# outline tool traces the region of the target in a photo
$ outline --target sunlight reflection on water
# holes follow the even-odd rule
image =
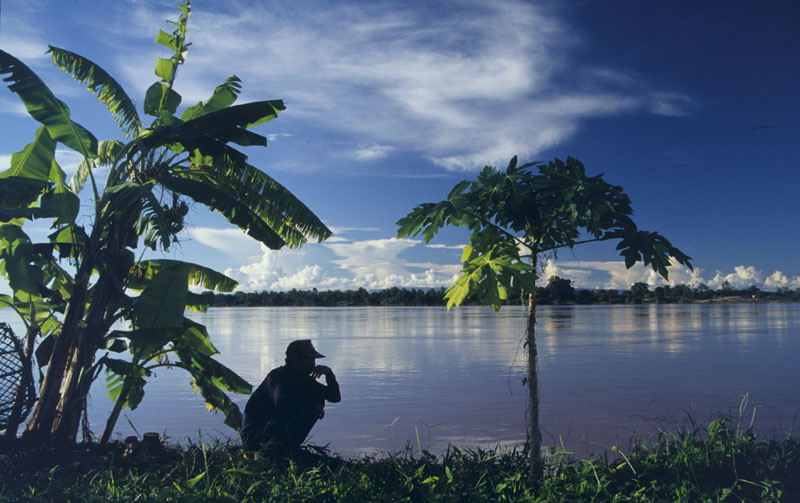
[[[439,453],[451,442],[459,446],[520,445],[524,439],[527,390],[523,385],[525,355],[522,345],[526,313],[521,307],[504,307],[498,315],[483,307],[437,308],[413,307],[371,307],[367,308],[219,308],[188,316],[206,325],[221,354],[218,358],[256,386],[270,369],[282,364],[286,343],[298,338],[311,338],[336,373],[342,388],[343,402],[328,405],[326,416],[312,431],[312,442],[345,455],[403,450],[407,443]],[[750,405],[759,405],[756,424],[763,429],[787,432],[800,408],[800,369],[796,363],[800,354],[800,304],[585,306],[538,307],[538,334],[541,418],[545,445],[563,442],[581,456],[620,443],[626,447],[630,433],[648,434],[654,427],[683,419],[688,411],[701,421],[736,408],[744,393],[750,393]],[[201,398],[192,393],[183,370],[162,370],[146,385],[144,402],[137,410],[124,412],[138,431],[165,431],[175,442],[197,437],[236,438],[220,416],[207,412]],[[101,377],[93,388],[90,412],[93,429],[100,433],[111,406]],[[116,432],[119,437],[133,433],[130,425],[121,417]],[[233,396],[242,409],[248,397]]]

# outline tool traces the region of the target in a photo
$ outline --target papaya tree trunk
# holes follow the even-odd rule
[[[536,296],[535,287],[529,295],[527,324],[526,329],[526,344],[528,352],[527,384],[529,389],[527,438],[529,449],[529,480],[534,483],[542,478],[543,468],[541,452],[541,432],[539,422],[539,410],[537,352],[535,333],[536,315]],[[532,268],[536,273],[536,255],[534,254]]]

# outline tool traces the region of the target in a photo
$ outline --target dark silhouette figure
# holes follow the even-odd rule
[[[316,422],[324,416],[325,401],[336,403],[341,400],[340,390],[334,374],[328,366],[316,365],[315,359],[325,357],[316,351],[310,339],[294,341],[287,346],[285,365],[272,370],[251,396],[246,405],[242,426],[242,438],[244,447],[249,450],[257,450],[263,448],[276,453],[289,454],[296,451],[305,439]],[[315,379],[325,375],[326,384],[322,384]]]

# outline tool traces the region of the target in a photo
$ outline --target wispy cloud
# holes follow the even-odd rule
[[[67,175],[70,176],[75,172],[82,161],[82,156],[78,153],[72,150],[68,149],[57,148],[55,152],[55,158],[57,162]]]
[[[28,112],[23,103],[14,97],[7,99],[0,99],[0,108],[2,111],[2,113],[13,115],[19,117],[30,117]]]
[[[187,232],[190,238],[199,243],[219,251],[227,253],[233,256],[253,258],[257,258],[261,253],[261,246],[259,242],[255,240],[240,229],[235,227],[221,229],[206,227],[194,227],[188,229]]]
[[[694,100],[684,95],[673,93],[661,93],[653,93],[650,97],[647,103],[648,109],[653,113],[659,115],[678,117],[687,117],[692,115],[693,111],[697,106]]]
[[[360,147],[354,153],[354,159],[358,161],[373,161],[387,157],[395,149],[394,147],[378,145],[372,145],[374,146]]]
[[[373,232],[381,230],[376,227],[355,227],[339,226],[329,225],[329,227],[334,234],[335,235],[347,234],[354,232]]]
[[[675,116],[688,116],[694,104],[691,98],[670,90],[653,89],[629,75],[597,65],[582,67],[576,54],[576,33],[571,27],[535,3],[510,0],[485,3],[469,0],[437,4],[382,2],[328,4],[320,2],[294,4],[233,2],[222,13],[198,9],[192,15],[190,37],[193,44],[178,85],[186,104],[202,99],[226,76],[212,69],[221,68],[238,74],[245,82],[244,99],[285,98],[292,128],[304,122],[340,136],[335,147],[329,145],[329,160],[348,156],[367,163],[401,151],[416,153],[451,171],[473,170],[487,164],[501,164],[517,153],[527,158],[569,139],[586,119],[636,112]],[[141,51],[121,51],[117,58],[127,80],[142,92],[153,80],[152,68],[158,47]],[[169,15],[160,11],[154,14],[140,5],[127,8],[129,20],[115,28],[131,36],[152,32],[153,22]]]

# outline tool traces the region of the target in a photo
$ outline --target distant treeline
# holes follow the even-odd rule
[[[662,286],[651,289],[648,284],[642,282],[633,284],[630,290],[602,289],[575,289],[571,280],[556,277],[551,278],[546,286],[536,288],[538,305],[593,304],[681,303],[725,301],[769,301],[800,302],[800,289],[780,288],[776,291],[763,291],[754,286],[744,289],[736,289],[726,282],[718,289],[714,290],[703,284],[696,287],[686,285]],[[202,295],[210,298],[210,306],[416,306],[434,306],[447,305],[444,298],[445,288],[434,289],[402,288],[393,287],[388,289],[369,291],[363,288],[356,290],[303,290],[248,292],[237,292],[233,294],[215,294],[207,292]],[[520,304],[520,294],[516,293],[509,296],[508,304]]]

